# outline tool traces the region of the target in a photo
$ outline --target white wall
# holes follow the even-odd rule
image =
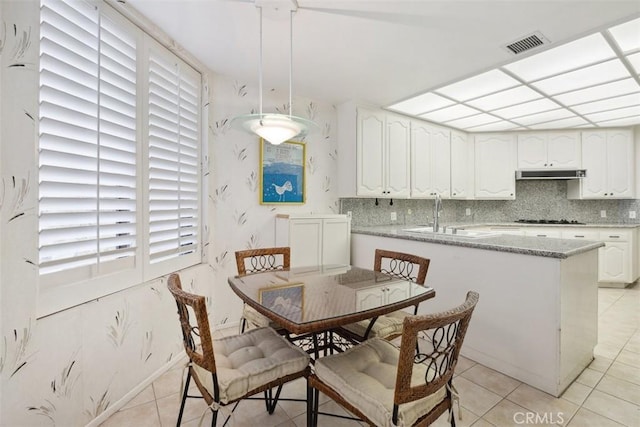
[[[118,408],[132,393],[172,364],[183,350],[174,301],[166,289],[166,278],[160,278],[40,319],[36,319],[37,283],[37,139],[34,117],[37,121],[38,0],[0,3],[0,13],[6,22],[7,38],[1,55],[0,106],[2,126],[0,136],[0,322],[0,426],[83,425]],[[209,192],[206,204],[209,227],[206,232],[207,262],[181,272],[184,288],[207,296],[213,324],[237,322],[241,312],[240,300],[229,290],[226,278],[236,272],[233,252],[238,249],[274,245],[275,213],[280,212],[338,212],[338,203],[334,179],[336,168],[335,116],[334,107],[300,99],[294,100],[294,114],[315,119],[320,126],[319,132],[307,138],[307,204],[300,206],[258,205],[259,145],[256,137],[228,128],[230,118],[257,109],[257,93],[250,84],[209,74],[210,92],[208,147],[210,155],[207,165]],[[289,93],[268,90],[265,111],[285,103]],[[10,31],[15,23],[17,35]]]

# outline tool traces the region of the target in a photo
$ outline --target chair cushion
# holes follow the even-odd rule
[[[394,394],[399,353],[399,348],[382,338],[375,338],[366,341],[342,353],[321,358],[315,362],[315,374],[323,382],[340,394],[342,398],[358,409],[370,419],[376,426],[394,426],[392,419]],[[400,405],[398,421],[398,426],[410,426],[418,419],[431,411],[436,405],[444,400],[446,396],[446,391],[444,387],[435,393],[419,400]],[[411,385],[424,383],[427,366],[423,364],[413,364]]]
[[[372,338],[376,337],[385,338],[402,334],[403,321],[405,317],[411,315],[411,314],[400,309],[399,311],[393,312],[387,315],[379,316],[372,328],[369,334],[368,338]],[[370,322],[370,320],[365,320],[344,326],[344,328],[357,335],[363,337]]]
[[[262,327],[271,327],[275,329],[279,329],[279,326],[263,315],[250,306],[248,305],[244,305],[243,316],[249,324],[259,328]]]
[[[302,371],[308,366],[310,358],[307,353],[289,342],[270,328],[260,328],[251,330],[242,334],[213,340],[221,403],[227,403],[245,395],[250,391],[277,379]],[[197,376],[213,397],[212,373],[194,364],[194,368]]]

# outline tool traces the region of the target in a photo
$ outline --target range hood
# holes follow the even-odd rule
[[[528,180],[553,179],[558,180],[577,179],[586,177],[586,169],[567,169],[563,170],[557,169],[522,169],[516,171],[516,180]]]

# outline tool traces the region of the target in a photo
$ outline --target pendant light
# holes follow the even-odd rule
[[[277,145],[294,138],[300,138],[306,136],[310,130],[317,126],[314,122],[303,118],[292,115],[292,85],[293,63],[293,15],[297,9],[298,5],[296,0],[291,0],[289,15],[290,37],[289,92],[289,97],[288,114],[272,113],[263,114],[263,36],[262,25],[263,17],[262,6],[258,2],[265,4],[270,0],[256,0],[256,7],[259,11],[260,26],[259,63],[259,113],[239,116],[233,119],[233,123],[234,127],[238,127],[246,131],[256,134],[272,144]],[[271,2],[280,5],[282,1]]]

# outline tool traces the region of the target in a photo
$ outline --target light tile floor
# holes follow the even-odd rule
[[[574,427],[640,426],[640,286],[636,284],[628,289],[599,289],[599,342],[595,350],[595,359],[560,398],[555,398],[516,380],[465,358],[460,358],[454,383],[461,396],[461,420],[457,420],[456,426],[484,427],[488,426],[559,425]],[[103,427],[175,426],[179,406],[179,392],[183,371],[180,365],[169,371],[133,399],[123,408],[103,423]],[[306,425],[306,408],[303,402],[280,402],[274,414],[268,416],[261,401],[243,401],[228,424],[232,426],[291,427]],[[211,416],[202,400],[188,399],[182,426],[197,427],[204,412],[203,426],[210,426]],[[306,397],[305,380],[298,380],[285,386],[282,397]],[[319,424],[323,426],[359,426],[363,423],[330,417],[320,417]],[[347,414],[324,396],[321,401],[321,411]],[[434,425],[439,427],[449,425],[446,413]],[[223,416],[219,416],[218,424],[222,425]]]

